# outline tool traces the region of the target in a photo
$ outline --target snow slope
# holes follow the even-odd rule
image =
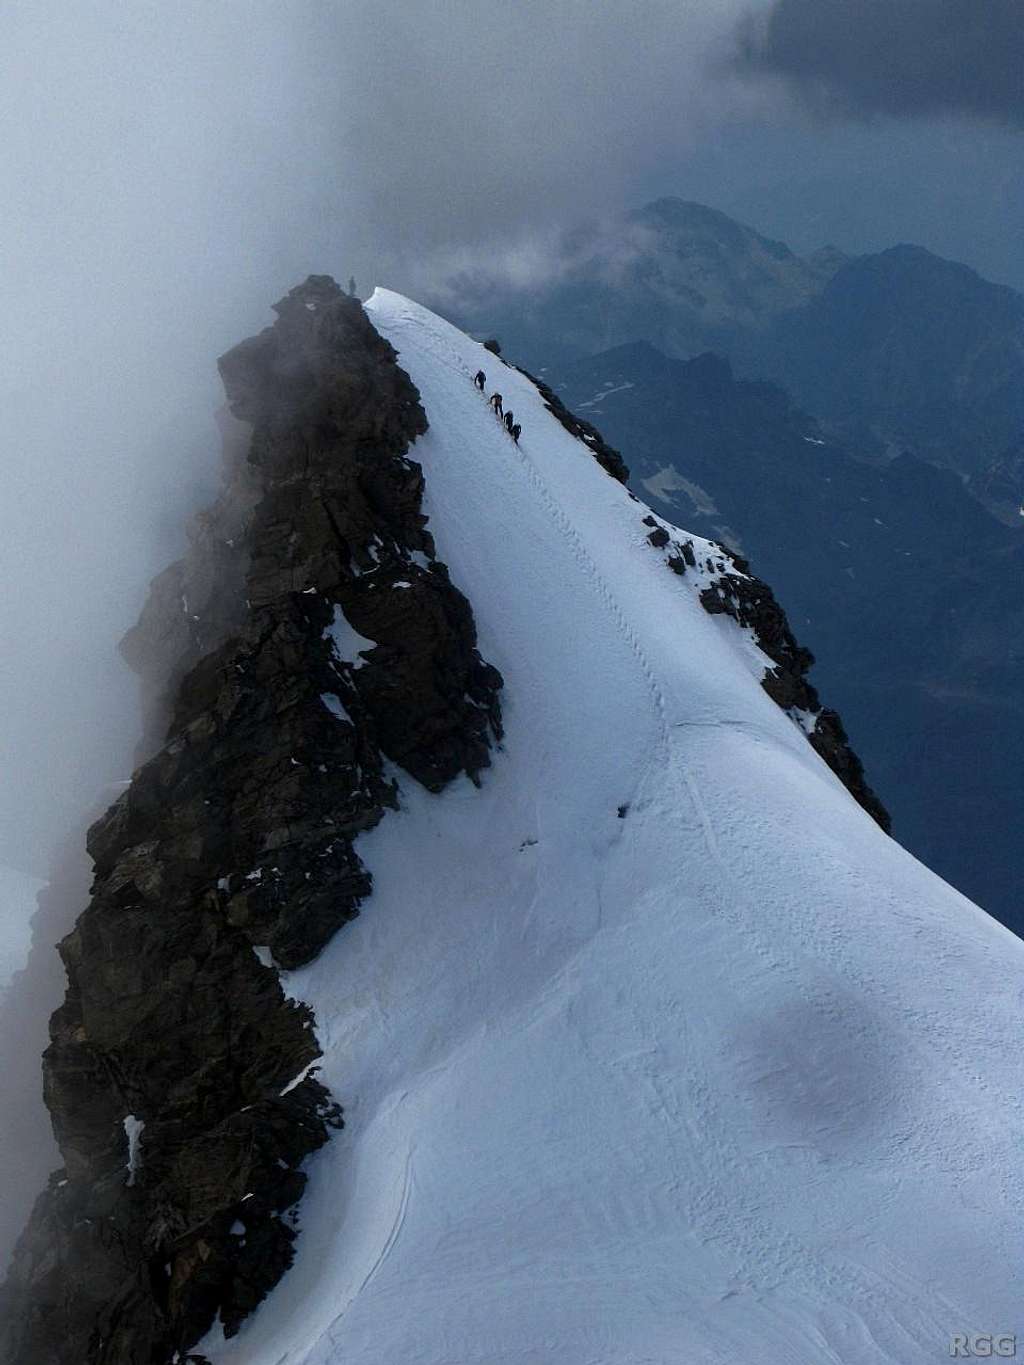
[[[426,470],[426,505],[439,554],[473,604],[483,654],[505,674],[506,742],[478,792],[466,781],[435,797],[402,779],[402,808],[359,842],[376,882],[373,897],[314,965],[287,977],[288,988],[314,1005],[324,1054],[323,1077],[346,1107],[347,1128],[312,1162],[295,1267],[232,1343],[215,1334],[201,1348],[219,1365],[739,1365],[908,1365],[948,1357],[950,1333],[1023,1331],[1020,1209],[1024,1183],[1024,1061],[1016,1041],[1024,978],[1024,945],[882,835],[757,684],[761,659],[733,621],[704,613],[691,574],[680,580],[646,542],[645,512],[546,411],[532,384],[447,324],[405,299],[378,289],[367,308],[420,389],[431,429],[411,451]],[[469,380],[481,367],[524,427],[517,451]]]

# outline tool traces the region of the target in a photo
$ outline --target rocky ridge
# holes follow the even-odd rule
[[[64,1162],[37,1203],[3,1291],[0,1346],[9,1365],[153,1365],[182,1360],[218,1317],[230,1335],[290,1265],[304,1161],[341,1122],[340,1108],[311,1072],[319,1053],[311,1011],[284,996],[276,968],[307,963],[357,910],[372,883],[352,844],[397,802],[388,760],[434,791],[464,771],[476,781],[500,732],[499,675],[478,654],[471,608],[437,559],[421,508],[422,472],[405,452],[427,425],[415,388],[361,309],[327,277],[312,277],[276,306],[277,323],[222,357],[220,367],[234,420],[227,434],[225,492],[196,522],[189,556],[158,579],[123,652],[143,675],[148,757],[124,793],[88,833],[95,874],[91,903],[59,947],[69,983],[44,1059],[45,1095]]]
[[[863,765],[852,748],[837,711],[824,707],[806,675],[815,662],[813,654],[797,642],[784,612],[768,584],[751,574],[749,562],[720,543],[708,541],[714,553],[698,555],[694,540],[674,541],[671,528],[652,515],[643,517],[649,545],[662,552],[667,567],[679,576],[693,577],[702,607],[711,615],[724,614],[732,618],[740,627],[749,630],[756,645],[771,662],[759,680],[767,695],[793,720],[813,748],[853,796],[887,834],[891,831],[891,817],[882,802],[866,781]]]

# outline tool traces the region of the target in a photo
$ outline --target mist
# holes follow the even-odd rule
[[[283,22],[261,29],[227,8],[86,5],[8,8],[3,19],[1,105],[6,132],[0,174],[5,209],[0,234],[6,269],[2,282],[4,478],[0,533],[4,565],[2,695],[0,859],[45,873],[49,849],[66,825],[109,779],[128,776],[137,723],[133,683],[116,655],[116,641],[140,604],[148,577],[181,550],[185,512],[208,491],[216,476],[216,356],[243,329],[262,320],[267,304],[306,261],[283,249],[307,168],[290,178],[279,138],[273,156],[262,143],[267,129],[300,124],[301,56]]]

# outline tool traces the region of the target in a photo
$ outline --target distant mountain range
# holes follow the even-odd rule
[[[527,359],[544,357],[575,358],[631,341],[647,340],[669,355],[684,356],[711,349],[732,353],[752,337],[764,333],[777,316],[815,299],[847,258],[831,247],[802,259],[785,246],[707,206],[664,198],[606,224],[578,228],[565,234],[555,253],[550,274],[536,285],[513,284],[487,274],[463,275],[450,283],[459,313],[476,331],[500,324],[510,351]]]
[[[784,381],[801,400],[853,440],[899,449],[903,447],[971,476],[979,476],[1024,430],[1024,297],[1007,287],[989,283],[967,267],[944,260],[919,247],[900,246],[844,263],[815,299],[774,319],[762,351],[752,346],[748,353],[755,369]]]
[[[565,234],[548,275],[533,286],[477,275],[451,282],[458,304],[445,310],[474,333],[500,332],[511,352],[538,365],[578,359],[624,344],[645,340],[670,357],[687,358],[708,350],[730,357],[741,375],[779,380],[834,434],[850,442],[859,456],[881,460],[905,450],[960,472],[983,498],[992,482],[999,486],[993,509],[1012,516],[1024,498],[1024,480],[1008,454],[1024,433],[1024,296],[918,247],[904,246],[853,259],[831,246],[805,257],[708,207],[676,199],[663,199],[606,224]]]

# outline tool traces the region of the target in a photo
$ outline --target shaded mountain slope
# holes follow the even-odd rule
[[[971,269],[909,244],[853,259],[830,247],[803,258],[714,209],[677,199],[664,199],[594,227],[567,232],[553,249],[550,267],[535,280],[510,284],[498,275],[453,280],[439,307],[476,335],[498,335],[533,368],[573,361],[622,345],[646,341],[673,358],[690,358],[707,350],[727,355],[745,376],[773,379],[786,385],[806,408],[851,441],[856,454],[877,459],[904,449],[970,477],[984,472],[1024,433],[1024,296],[1005,286],[991,284]],[[1012,496],[1024,501],[1024,484]]]
[[[754,364],[761,373],[784,380],[801,402],[853,439],[903,448],[968,475],[978,473],[1024,429],[1024,298],[1012,289],[987,282],[968,267],[944,260],[916,246],[901,246],[845,263],[813,301],[775,322]]]
[[[999,456],[971,478],[971,487],[976,496],[999,518],[1015,528],[1021,528],[1021,519],[1024,515],[1024,433]]]

